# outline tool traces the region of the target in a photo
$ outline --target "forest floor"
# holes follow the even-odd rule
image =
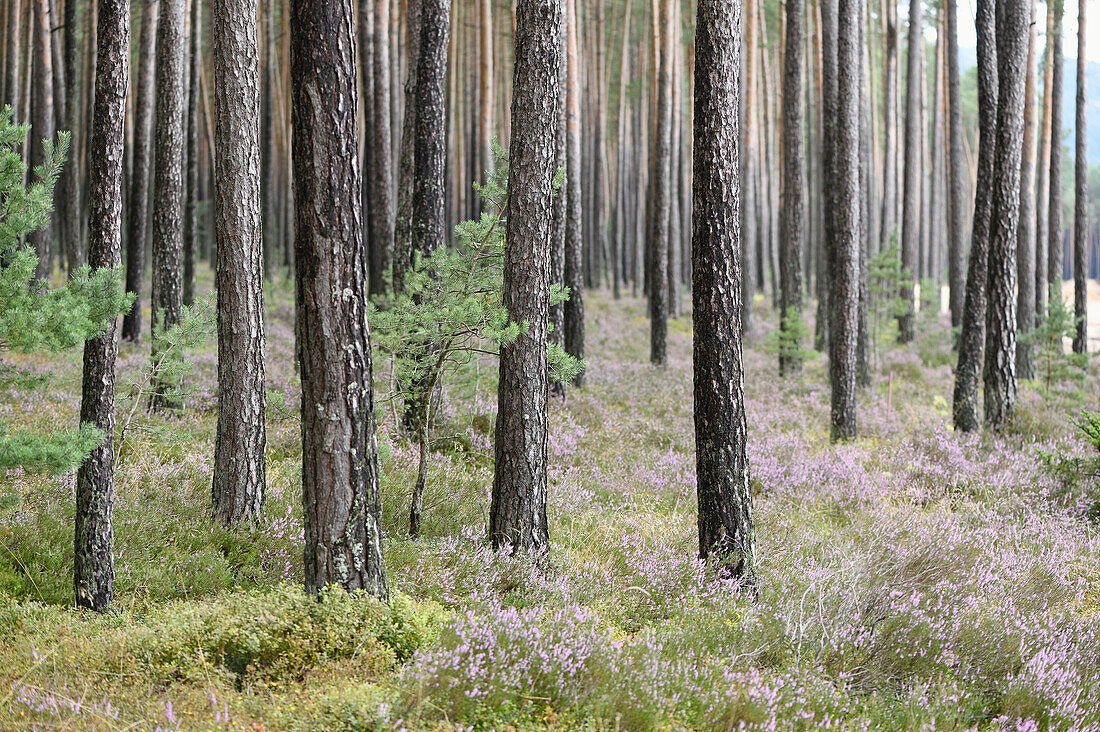
[[[268,497],[262,526],[250,533],[212,526],[208,513],[215,421],[215,355],[212,340],[191,354],[193,391],[180,417],[145,414],[142,381],[147,345],[122,347],[116,538],[117,596],[113,612],[99,618],[72,610],[73,479],[10,472],[0,477],[0,729],[155,729],[348,730],[383,729],[1100,729],[1100,541],[1095,526],[1100,489],[1094,477],[1068,481],[1048,468],[1060,458],[1096,456],[1071,422],[1082,408],[1100,409],[1097,368],[1082,372],[1053,359],[1040,364],[1040,379],[1022,385],[1018,409],[1004,437],[955,435],[950,426],[953,355],[947,321],[922,315],[919,341],[904,348],[880,343],[872,386],[860,393],[860,440],[831,446],[826,360],[811,354],[801,377],[781,380],[774,364],[774,318],[760,302],[745,362],[749,446],[759,546],[759,595],[753,600],[716,581],[696,557],[690,317],[671,321],[668,367],[650,367],[644,301],[588,295],[588,380],[552,406],[550,449],[551,567],[546,571],[492,553],[484,541],[491,482],[495,365],[473,366],[448,382],[425,503],[424,536],[404,538],[416,451],[393,435],[393,412],[383,398],[379,439],[390,606],[336,592],[317,604],[301,593],[300,443],[290,295],[280,286],[269,295]],[[0,391],[0,419],[15,427],[46,431],[77,422],[80,354],[55,357],[4,355],[6,361],[50,378],[32,390],[10,386]],[[376,353],[377,383],[385,390],[387,364]]]

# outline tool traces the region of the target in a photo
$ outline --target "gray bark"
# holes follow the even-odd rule
[[[903,184],[903,204],[901,248],[903,275],[909,282],[901,288],[900,296],[907,302],[907,311],[898,318],[898,341],[903,344],[912,341],[915,336],[914,322],[915,296],[914,281],[919,278],[918,259],[920,240],[920,202],[922,158],[921,154],[922,134],[922,87],[921,78],[923,37],[921,33],[921,0],[911,0],[909,14],[907,80],[905,114],[905,150]]]
[[[779,301],[780,327],[786,334],[781,343],[779,355],[780,374],[797,373],[802,369],[801,343],[791,331],[795,319],[801,319],[802,307],[802,274],[801,270],[804,228],[804,210],[803,197],[804,181],[802,68],[803,64],[804,30],[803,4],[801,0],[788,0],[785,5],[786,13],[786,32],[783,74],[783,166],[781,230],[778,255],[780,288]]]
[[[1075,320],[1076,326],[1073,348],[1074,353],[1082,354],[1087,353],[1088,342],[1087,333],[1088,319],[1087,286],[1088,252],[1088,176],[1087,145],[1087,118],[1086,93],[1088,80],[1086,62],[1086,0],[1079,0],[1078,31],[1075,148],[1074,269],[1075,295]]]

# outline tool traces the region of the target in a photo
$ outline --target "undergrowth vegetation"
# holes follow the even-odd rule
[[[298,395],[289,292],[269,291],[268,497],[263,524],[252,533],[224,530],[208,518],[216,401],[213,343],[190,349],[185,406],[179,415],[135,413],[119,444],[116,535],[117,609],[101,618],[72,610],[73,478],[9,470],[0,477],[0,729],[251,729],[266,730],[471,729],[1100,729],[1100,542],[1095,529],[1096,479],[1055,469],[1049,456],[1093,464],[1096,450],[1073,422],[1098,407],[1095,369],[1022,386],[1019,408],[1004,437],[955,435],[950,426],[950,327],[931,319],[915,345],[881,350],[870,388],[860,394],[861,438],[853,444],[829,445],[827,359],[809,358],[801,376],[781,381],[768,346],[776,319],[759,317],[745,358],[750,454],[759,541],[758,598],[749,600],[716,580],[696,557],[689,316],[670,322],[669,367],[658,371],[648,365],[644,302],[589,296],[588,386],[552,404],[550,448],[551,561],[546,571],[492,552],[486,543],[497,372],[490,358],[472,359],[445,383],[432,441],[420,539],[406,539],[409,493],[417,475],[418,449],[397,432],[401,414],[381,398],[379,444],[390,603],[330,592],[318,603],[302,594]],[[38,386],[0,391],[0,420],[38,434],[76,423],[80,355],[4,355]],[[145,369],[148,346],[122,345],[122,378]]]

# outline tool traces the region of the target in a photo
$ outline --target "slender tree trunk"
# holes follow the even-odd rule
[[[279,217],[277,206],[279,198],[277,191],[276,176],[277,145],[278,135],[275,122],[276,116],[276,104],[275,95],[277,90],[276,71],[277,55],[274,27],[274,0],[266,0],[264,11],[264,37],[265,57],[263,86],[261,100],[261,165],[262,185],[261,189],[262,235],[264,254],[264,278],[270,278],[272,267],[277,261],[281,248]]]
[[[112,511],[114,500],[114,448],[113,443],[115,380],[118,343],[118,322],[112,318],[102,334],[85,342],[80,423],[93,425],[105,432],[105,438],[85,459],[77,473],[74,555],[74,586],[76,606],[103,612],[113,599],[114,586]],[[100,0],[98,8],[97,67],[94,98],[95,112],[90,138],[91,162],[88,197],[90,207],[88,261],[95,268],[120,266],[123,146],[129,52],[130,21],[128,0]]]
[[[153,270],[151,297],[152,362],[159,364],[163,345],[161,335],[180,322],[182,315],[182,215],[185,94],[184,85],[186,48],[184,38],[185,0],[158,0],[161,6],[158,21],[156,83],[156,138],[152,248]],[[151,404],[154,410],[179,406],[167,392],[166,384],[157,380]]]
[[[479,176],[484,172],[491,172],[496,167],[492,152],[491,143],[495,131],[493,110],[495,100],[493,78],[494,72],[493,37],[494,31],[492,5],[492,0],[478,0],[478,29],[479,51],[478,64],[479,89],[478,102],[479,107],[478,120],[479,164]]]
[[[1030,5],[1022,2],[999,8],[997,28],[999,80],[997,134],[993,184],[993,214],[990,234],[988,276],[988,303],[986,311],[986,345],[984,375],[985,422],[995,431],[1001,431],[1012,412],[1017,394],[1016,355],[1016,249],[1020,188],[1020,164],[1023,140],[1024,93],[1030,18]]]
[[[385,291],[387,273],[391,270],[394,235],[394,218],[392,144],[390,102],[389,36],[388,28],[390,0],[374,0],[374,41],[372,45],[373,59],[363,59],[363,63],[373,63],[373,98],[367,98],[367,104],[373,104],[371,119],[373,123],[372,134],[367,143],[372,145],[371,202],[373,213],[370,220],[374,230],[371,237],[369,276],[371,294],[379,294]]]
[[[1023,145],[1021,159],[1019,221],[1017,232],[1017,303],[1016,324],[1019,336],[1017,342],[1016,367],[1018,376],[1023,379],[1034,378],[1033,348],[1025,337],[1033,328],[1035,317],[1035,207],[1033,180],[1035,171],[1036,107],[1036,79],[1035,62],[1036,42],[1036,4],[1032,1],[1026,72],[1024,114]]]
[[[914,320],[915,304],[914,282],[919,278],[918,250],[920,241],[920,211],[922,119],[921,80],[923,37],[921,31],[921,0],[910,0],[905,121],[905,146],[901,258],[904,277],[909,281],[901,288],[900,296],[906,303],[906,310],[898,319],[898,341],[903,344],[912,341],[915,336]]]
[[[739,140],[741,148],[741,164],[739,173],[744,184],[741,188],[743,207],[740,219],[741,275],[741,322],[745,340],[751,340],[753,303],[756,287],[754,250],[758,234],[757,230],[755,185],[756,177],[755,150],[756,146],[754,116],[756,102],[754,81],[757,71],[756,57],[755,10],[757,0],[744,0],[745,10],[742,36],[745,47],[745,62],[737,61],[743,68],[744,90],[740,113],[744,125]]]
[[[886,247],[893,238],[899,234],[896,214],[897,208],[897,139],[898,33],[897,0],[882,0],[882,10],[881,15],[884,39],[883,82],[883,126],[884,134],[883,157],[883,189],[881,246]]]
[[[516,6],[515,65],[510,152],[509,197],[506,239],[511,245],[505,250],[503,303],[512,322],[527,321],[529,329],[513,343],[501,349],[495,451],[495,466],[489,532],[494,547],[542,555],[548,551],[547,478],[548,419],[547,338],[553,208],[552,184],[555,173],[557,99],[563,92],[560,85],[562,9],[560,0],[519,0]]]
[[[565,172],[567,164],[566,105],[567,87],[567,35],[565,31],[564,8],[559,39],[558,87],[560,91],[555,97],[554,124],[555,134],[554,163],[555,177],[559,170]],[[551,241],[550,282],[564,286],[567,216],[568,181],[563,179],[554,196],[553,203],[553,225]],[[551,343],[564,347],[564,305],[560,303],[549,308],[549,338]],[[564,396],[564,389],[562,385],[555,382],[549,385],[551,393],[557,396]]]
[[[33,83],[33,98],[31,120],[30,159],[29,166],[32,170],[46,161],[44,141],[55,139],[53,105],[54,91],[50,42],[50,26],[48,0],[33,0],[32,14],[33,58],[31,78]],[[48,280],[53,271],[52,223],[48,223],[31,234],[28,238],[38,257],[35,275],[38,280]]]
[[[22,0],[7,0],[7,40],[5,50],[4,96],[0,102],[11,107],[18,112],[21,95],[19,67],[20,67],[20,51],[23,45],[21,36],[22,24]],[[14,121],[19,121],[18,116]]]
[[[219,253],[216,271],[217,294],[219,411],[215,447],[212,498],[215,517],[224,524],[257,523],[265,500],[266,395],[264,382],[265,334],[263,288],[263,256],[260,191],[260,89],[257,34],[257,0],[213,0],[212,14],[215,122],[215,235]]]
[[[977,4],[975,19],[978,59],[979,156],[965,302],[953,399],[953,419],[956,430],[972,432],[979,428],[978,399],[979,378],[984,356],[986,319],[989,242],[993,210],[992,188],[997,129],[998,85],[998,70],[994,0],[982,0]]]
[[[567,161],[565,182],[566,192],[566,215],[564,275],[566,287],[570,289],[570,299],[564,303],[564,339],[566,352],[578,359],[583,359],[585,334],[584,313],[584,259],[582,233],[582,217],[580,107],[580,74],[575,0],[564,0],[567,43],[567,59],[566,155]],[[583,385],[585,376],[582,371],[573,382],[578,386]]]
[[[693,235],[694,414],[696,443],[699,555],[713,563],[722,575],[752,588],[755,582],[756,544],[748,461],[741,336],[741,266],[740,217],[739,134],[738,130],[741,0],[699,0],[695,44]]]
[[[416,135],[417,73],[419,62],[421,0],[407,0],[407,74],[404,89],[404,115],[399,155],[398,188],[393,267],[393,284],[395,293],[404,292],[404,275],[411,265],[413,246],[413,195],[416,165],[415,142]]]
[[[1073,344],[1073,353],[1086,354],[1088,349],[1088,307],[1087,284],[1088,255],[1087,244],[1089,227],[1088,220],[1088,183],[1086,90],[1088,81],[1086,59],[1086,0],[1079,0],[1078,25],[1077,72],[1075,140],[1074,278],[1075,286],[1075,313],[1076,329]]]
[[[197,248],[198,230],[197,208],[199,171],[199,100],[200,92],[199,83],[202,66],[201,28],[202,24],[202,0],[191,0],[190,71],[188,75],[188,105],[186,131],[185,205],[183,217],[183,305],[190,306],[194,304],[195,288],[195,261]]]
[[[58,193],[60,208],[59,216],[64,250],[68,256],[67,266],[70,273],[74,272],[86,259],[83,247],[80,195],[80,167],[76,164],[80,149],[78,133],[83,134],[79,124],[81,108],[78,92],[80,88],[78,62],[80,49],[77,39],[79,24],[76,0],[67,0],[64,4],[64,45],[65,117],[59,126],[71,131],[69,156],[62,173],[62,186]]]
[[[383,600],[388,596],[382,553],[379,488],[367,305],[366,257],[362,247],[361,181],[358,163],[357,101],[353,0],[292,0],[290,17],[295,221],[296,294],[302,385],[303,494],[305,587],[312,594],[333,583],[350,591],[362,589]]]
[[[124,317],[121,337],[135,343],[141,338],[141,298],[148,215],[148,202],[152,157],[152,140],[154,108],[154,71],[158,18],[162,0],[147,0],[143,3],[139,43],[134,125],[133,166],[128,204],[129,209],[126,266],[126,291],[135,295],[133,307]]]
[[[652,230],[653,241],[651,245],[653,267],[649,297],[649,312],[651,324],[651,341],[650,362],[663,367],[667,362],[668,276],[668,257],[670,194],[671,116],[670,44],[668,31],[660,35],[662,40],[656,90],[657,98],[656,140],[653,191],[654,216]],[[663,28],[669,29],[671,22],[671,0],[660,0],[661,17],[660,23]]]
[[[1038,320],[1046,316],[1049,291],[1048,280],[1049,193],[1052,85],[1053,66],[1051,37],[1054,21],[1054,2],[1048,2],[1046,11],[1047,35],[1048,42],[1044,51],[1043,72],[1044,82],[1042,108],[1042,122],[1040,127],[1039,156],[1036,173],[1037,177],[1035,206],[1036,214],[1036,235],[1034,245],[1036,265],[1035,278],[1036,312]]]
[[[1047,285],[1052,297],[1062,297],[1061,289],[1063,277],[1063,188],[1062,173],[1063,161],[1062,95],[1063,77],[1062,23],[1064,0],[1053,0],[1054,12],[1053,27],[1048,27],[1048,40],[1052,52],[1051,107],[1051,129],[1049,167],[1048,252]]]
[[[966,184],[964,168],[963,139],[958,41],[957,0],[946,0],[947,22],[947,70],[949,154],[948,159],[948,203],[949,225],[948,239],[949,255],[949,303],[952,327],[957,329],[962,323],[965,299],[965,281],[964,218],[966,210]]]
[[[804,24],[802,0],[786,0],[786,32],[783,74],[783,177],[781,237],[779,245],[780,292],[779,305],[781,336],[779,363],[780,374],[801,372],[802,365],[800,337],[802,302],[803,197],[804,181],[802,73]]]
[[[861,0],[857,47],[859,54],[859,83],[858,94],[859,120],[859,265],[857,327],[856,384],[860,387],[870,387],[871,381],[868,270],[870,253],[872,245],[872,191],[873,161],[870,96],[868,92],[869,82],[869,66],[866,41],[868,18]]]
[[[446,129],[447,55],[450,19],[450,0],[422,0],[419,21],[420,37],[417,73],[415,113],[415,171],[413,202],[413,250],[426,256],[445,244],[446,198]]]

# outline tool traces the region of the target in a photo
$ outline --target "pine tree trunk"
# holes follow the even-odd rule
[[[5,50],[4,93],[0,103],[10,106],[18,112],[21,96],[19,67],[20,53],[22,46],[21,30],[22,26],[22,0],[7,0],[7,38]],[[17,116],[12,122],[19,121]]]
[[[132,177],[128,205],[129,210],[126,265],[126,291],[135,295],[133,306],[123,319],[122,338],[134,342],[141,339],[141,298],[148,216],[149,188],[152,160],[152,139],[154,115],[154,69],[158,20],[161,4],[160,0],[145,0],[142,7],[136,88]]]
[[[696,27],[693,174],[693,319],[694,415],[696,442],[699,556],[712,562],[723,576],[737,580],[750,589],[755,585],[756,544],[747,450],[747,429],[744,400],[744,373],[742,364],[741,279],[740,204],[739,135],[738,131],[741,0],[699,0]]]
[[[85,342],[80,423],[93,425],[104,431],[106,437],[86,458],[77,473],[74,567],[75,599],[77,606],[103,613],[113,598],[114,587],[112,512],[114,497],[114,447],[113,443],[115,380],[118,343],[118,321],[112,318],[102,334]],[[129,58],[130,15],[128,0],[99,0],[97,27],[98,58],[94,97],[95,113],[89,142],[91,154],[88,199],[90,208],[88,261],[92,267],[120,267],[123,146]]]
[[[54,93],[50,37],[50,26],[48,0],[33,0],[32,14],[33,58],[31,77],[33,84],[33,97],[31,122],[29,166],[31,170],[46,162],[44,140],[55,140],[53,107]],[[27,237],[38,257],[35,275],[38,280],[48,280],[53,273],[52,216],[51,221]]]
[[[914,282],[919,279],[920,209],[922,121],[921,79],[923,37],[921,31],[921,0],[910,0],[905,118],[905,147],[901,252],[903,275],[908,281],[901,289],[900,296],[906,303],[906,310],[898,319],[898,342],[903,344],[912,341],[915,336],[914,320],[915,304]]]
[[[754,80],[756,75],[755,10],[756,0],[744,0],[744,28],[742,34],[745,50],[744,62],[738,61],[745,81],[740,109],[740,118],[743,122],[739,138],[741,162],[739,172],[743,184],[739,192],[743,203],[740,220],[741,276],[741,322],[744,339],[751,341],[753,301],[756,290],[755,265],[755,243],[757,239],[755,182],[756,178],[754,111],[755,107]]]
[[[884,37],[883,84],[883,126],[884,134],[883,157],[883,185],[881,246],[886,247],[899,235],[897,217],[897,134],[898,130],[897,115],[898,55],[898,21],[896,0],[882,0],[882,11],[880,15]]]
[[[663,32],[657,80],[657,115],[655,133],[655,157],[653,189],[652,259],[651,286],[649,297],[649,310],[651,330],[650,362],[663,367],[667,362],[668,278],[668,258],[670,191],[671,111],[670,45],[668,32]],[[671,0],[660,0],[660,26],[670,30]]]
[[[999,8],[997,25],[999,82],[997,132],[993,185],[993,214],[990,232],[988,275],[988,302],[986,312],[986,346],[984,372],[984,400],[986,424],[995,431],[1001,431],[1012,412],[1017,397],[1016,352],[1016,249],[1020,188],[1020,164],[1023,140],[1024,94],[1030,18],[1030,6],[1021,2]]]
[[[415,113],[415,177],[413,187],[413,250],[426,256],[445,244],[446,210],[446,154],[447,124],[446,120],[447,64],[450,0],[422,0],[419,19],[420,37],[417,73]]]
[[[265,334],[263,288],[263,256],[260,189],[260,89],[256,19],[257,0],[213,0],[212,12],[215,124],[215,235],[219,253],[216,271],[217,298],[219,411],[215,447],[212,498],[215,517],[224,525],[257,524],[265,499],[266,394],[264,380]]]
[[[1032,330],[1035,320],[1035,205],[1033,181],[1035,171],[1036,107],[1036,83],[1035,60],[1036,42],[1035,3],[1031,1],[1031,17],[1026,68],[1023,142],[1020,177],[1019,222],[1017,232],[1017,304],[1016,323],[1019,336],[1017,341],[1016,366],[1018,376],[1023,379],[1034,378],[1033,346],[1024,337]]]
[[[560,84],[562,9],[560,0],[518,0],[516,7],[515,56],[509,178],[509,197],[502,301],[512,322],[527,322],[530,328],[512,344],[502,348],[500,356],[494,478],[488,530],[494,547],[541,555],[549,550],[547,510],[548,389],[547,366],[547,338],[550,273],[550,244],[553,216],[552,182],[555,174],[557,98],[563,93]]]
[[[194,304],[195,290],[195,264],[198,234],[197,206],[199,191],[199,101],[200,92],[199,83],[202,66],[202,48],[201,35],[202,25],[201,0],[191,0],[190,70],[188,76],[188,105],[186,131],[185,204],[183,216],[183,305],[188,307]]]
[[[495,133],[493,114],[495,100],[493,78],[494,71],[493,40],[494,28],[493,23],[492,0],[478,0],[478,35],[479,45],[478,70],[479,86],[478,103],[479,107],[478,120],[479,163],[478,175],[494,170],[495,166],[491,145],[492,138]]]
[[[979,428],[978,399],[979,380],[984,356],[986,320],[989,244],[993,206],[992,187],[997,128],[997,112],[999,91],[994,0],[982,0],[977,4],[975,18],[978,64],[979,157],[965,301],[953,398],[953,419],[956,430],[972,432]]]
[[[413,244],[413,196],[415,172],[415,124],[417,101],[416,83],[419,60],[421,0],[407,0],[407,72],[404,90],[404,114],[399,154],[397,206],[393,263],[393,285],[395,293],[404,292],[404,273],[411,267]]]
[[[1036,230],[1034,246],[1036,266],[1035,277],[1036,312],[1039,319],[1046,317],[1049,291],[1048,281],[1049,193],[1052,85],[1053,66],[1052,61],[1052,47],[1048,41],[1044,50],[1043,70],[1044,86],[1042,106],[1042,121],[1040,126],[1039,157],[1036,173],[1037,178],[1035,203],[1036,219]],[[1046,15],[1047,28],[1052,30],[1054,21],[1054,3],[1050,2],[1047,6]]]
[[[957,328],[961,325],[965,304],[965,277],[964,218],[966,211],[966,183],[964,165],[963,141],[958,43],[957,0],[946,0],[947,22],[947,72],[949,153],[948,158],[948,204],[949,226],[948,236],[949,260],[949,303],[952,327]]]
[[[79,138],[83,132],[79,123],[81,106],[78,96],[78,71],[79,45],[77,39],[79,24],[76,0],[67,0],[64,4],[64,48],[65,114],[64,119],[59,121],[60,127],[71,131],[70,148],[57,195],[59,202],[59,217],[63,248],[66,253],[68,271],[72,273],[83,264],[86,258],[83,248],[83,228],[81,219],[80,188],[81,183],[79,173],[81,169],[76,163],[80,149]]]
[[[565,182],[566,210],[564,279],[571,297],[564,303],[564,339],[566,352],[578,359],[584,359],[585,334],[584,311],[584,258],[582,234],[581,145],[579,60],[575,0],[564,0],[567,47],[566,157],[567,161]],[[573,382],[578,386],[583,385],[585,376],[582,371]]]
[[[1063,156],[1062,100],[1063,72],[1062,31],[1063,2],[1053,2],[1054,10],[1053,27],[1048,27],[1048,42],[1052,51],[1051,106],[1050,110],[1051,132],[1049,171],[1047,286],[1051,297],[1062,297],[1061,289],[1063,277],[1063,182],[1062,178]]]
[[[357,100],[353,0],[292,0],[290,21],[294,175],[296,292],[302,387],[303,495],[305,579],[306,592],[315,593],[332,583],[350,591],[362,589],[383,600],[388,596],[382,553],[379,491],[369,333],[366,315],[367,286],[362,234],[361,181],[358,163]]]
[[[1076,102],[1075,145],[1074,271],[1075,293],[1075,314],[1076,328],[1073,346],[1074,353],[1085,354],[1088,349],[1088,298],[1087,293],[1088,241],[1088,194],[1087,119],[1086,93],[1088,80],[1086,61],[1086,0],[1079,0],[1078,24],[1077,77]]]
[[[789,0],[785,4],[786,32],[783,74],[783,177],[781,231],[779,247],[780,291],[779,306],[781,337],[779,356],[780,374],[797,373],[802,367],[800,334],[802,311],[802,294],[803,200],[804,178],[803,129],[802,58],[804,29],[803,4],[800,0]]]
[[[559,44],[558,87],[560,91],[555,98],[556,105],[554,110],[555,152],[554,165],[555,173],[566,170],[567,160],[566,110],[567,68],[566,62],[568,38],[564,30],[565,23],[563,10],[562,31],[558,40]],[[554,196],[551,244],[550,283],[564,285],[567,217],[568,183],[564,178]],[[549,308],[550,342],[564,347],[564,305],[560,303]],[[550,385],[551,393],[560,396],[564,395],[563,386],[555,382]]]
[[[277,52],[275,42],[274,19],[274,0],[266,0],[264,11],[264,76],[261,100],[261,168],[262,182],[261,191],[262,235],[264,254],[264,278],[270,278],[272,268],[278,261],[282,251],[278,209],[279,196],[277,192],[276,175],[277,145],[278,135],[276,127],[276,98],[277,85],[276,76]]]
[[[386,276],[391,269],[394,234],[394,222],[392,140],[390,101],[389,39],[388,26],[390,0],[375,0],[373,59],[364,59],[363,63],[373,62],[373,98],[367,100],[373,107],[371,119],[373,123],[372,134],[368,144],[373,145],[372,156],[371,204],[373,208],[371,223],[374,228],[371,241],[369,276],[371,294],[382,294],[386,288]]]

